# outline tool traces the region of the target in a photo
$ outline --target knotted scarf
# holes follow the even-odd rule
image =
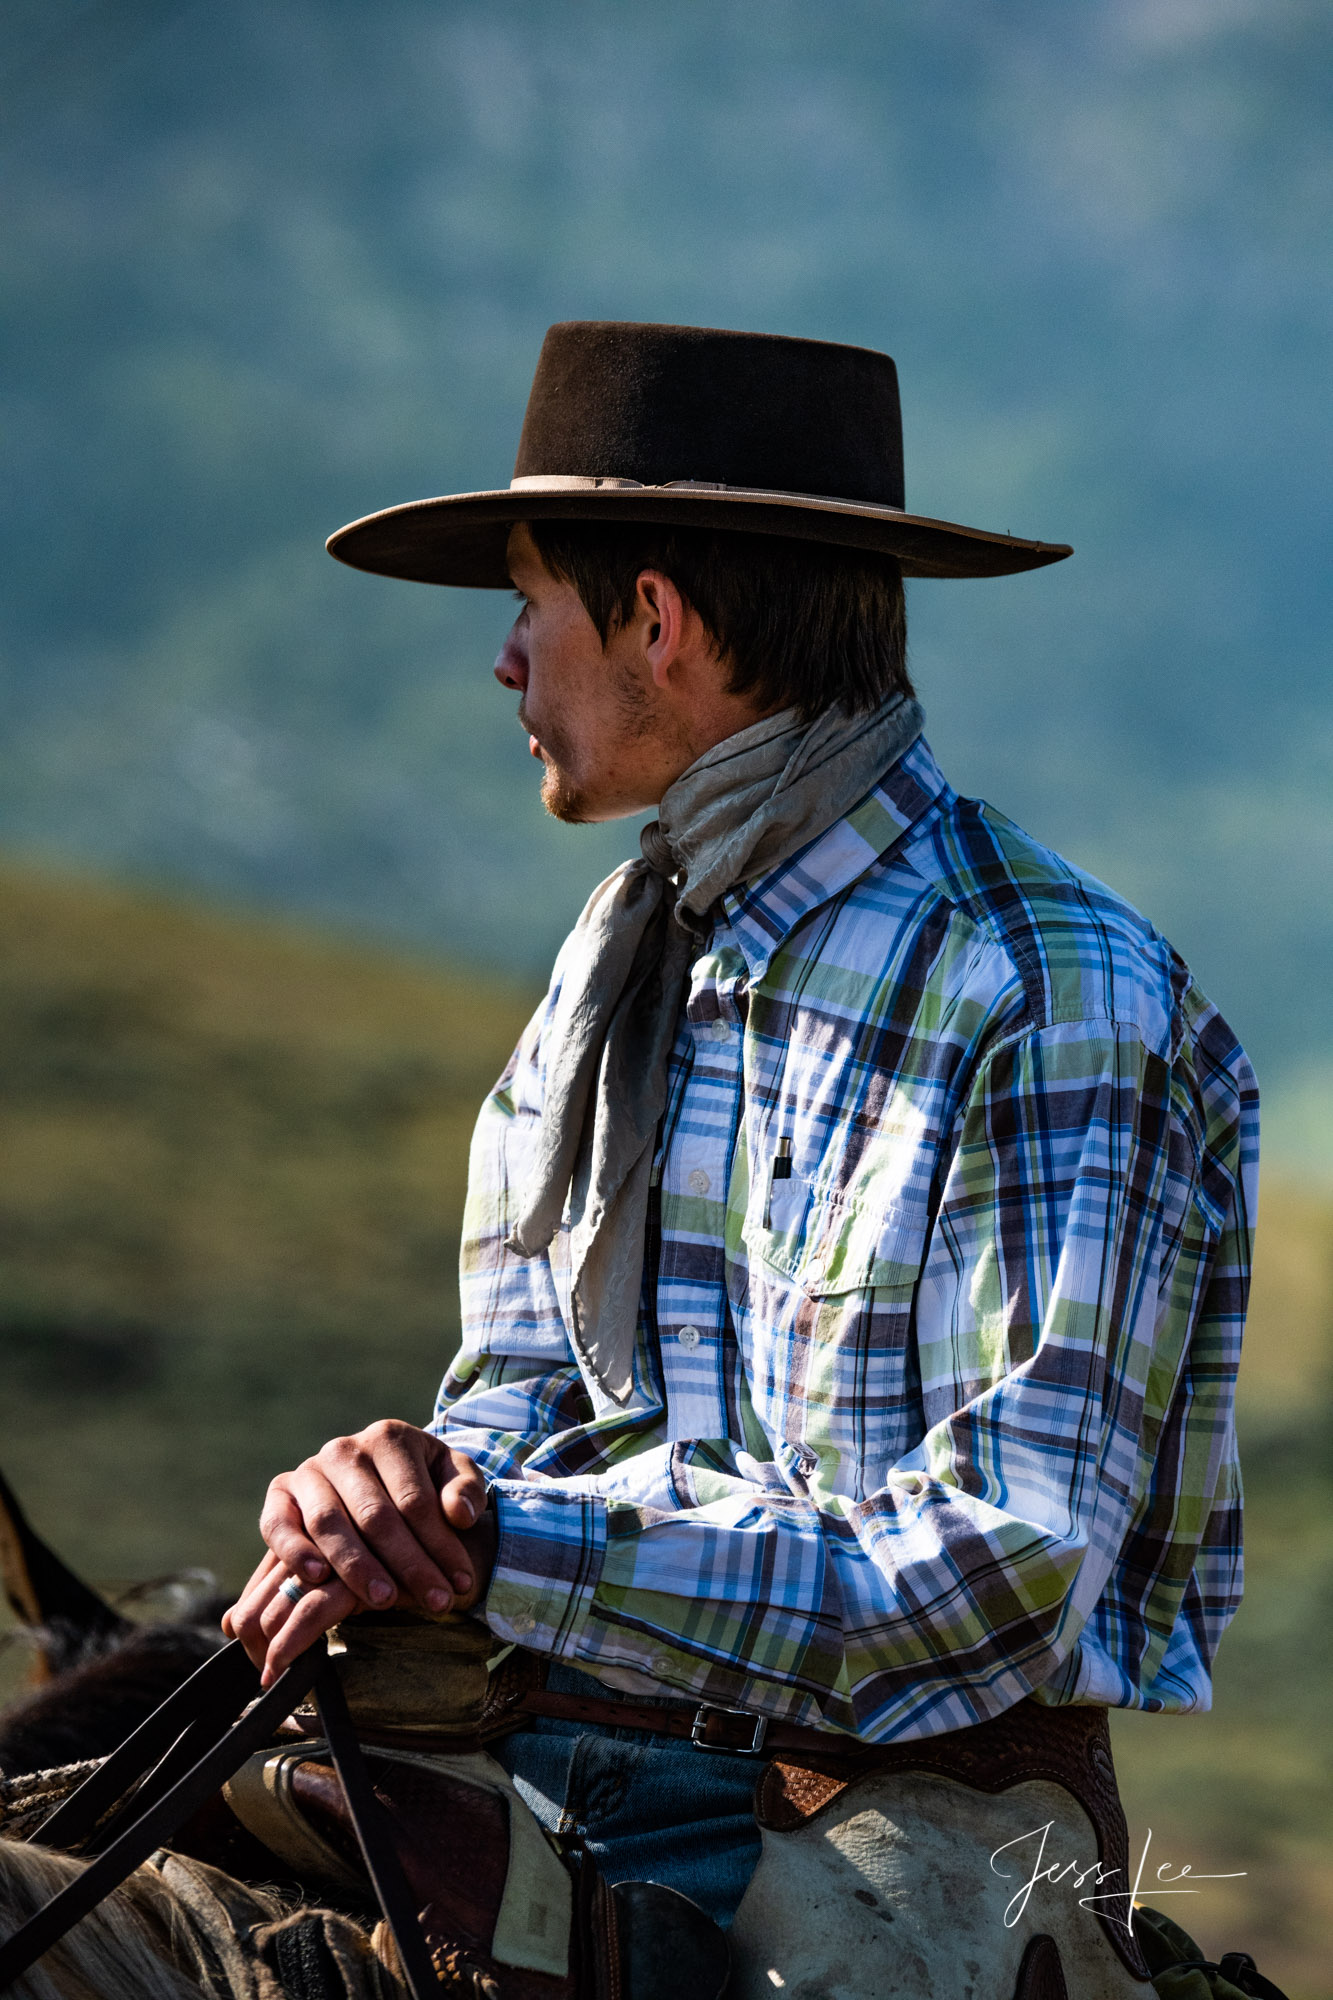
[[[918,703],[899,694],[868,715],[830,709],[808,724],[786,709],[727,738],[698,759],[665,791],[657,820],[641,832],[642,860],[624,864],[593,892],[565,948],[562,977],[548,1031],[548,1061],[542,1117],[531,1173],[508,1246],[523,1257],[548,1249],[567,1210],[570,1228],[570,1338],[584,1376],[619,1405],[630,1396],[656,1128],[666,1105],[667,1069],[689,970],[711,928],[711,908],[725,891],[774,869],[839,820],[863,799],[921,732],[922,714]]]

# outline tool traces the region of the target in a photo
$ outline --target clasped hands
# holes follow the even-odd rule
[[[431,1434],[399,1420],[382,1420],[351,1436],[334,1439],[294,1471],[278,1475],[269,1486],[259,1526],[268,1551],[221,1622],[227,1636],[240,1639],[267,1687],[321,1634],[356,1610],[408,1607],[436,1616],[473,1607],[486,1590],[494,1560],[497,1528],[482,1475],[474,1463]],[[294,1577],[305,1588],[295,1602],[282,1589]]]

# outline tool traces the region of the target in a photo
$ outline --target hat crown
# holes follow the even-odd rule
[[[904,508],[900,402],[895,365],[888,355],[854,346],[756,333],[655,324],[571,321],[550,327],[538,361],[515,464],[514,478],[569,476],[627,479],[654,486],[687,481],[766,491],[820,495]]]

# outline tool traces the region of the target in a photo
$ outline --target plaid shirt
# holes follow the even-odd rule
[[[484,1614],[494,1632],[610,1680],[889,1741],[970,1725],[1026,1696],[1160,1710],[1207,1708],[1213,1651],[1241,1593],[1241,1501],[1232,1416],[1254,1212],[1257,1096],[1243,1049],[1165,941],[1132,909],[983,804],[955,796],[919,741],[862,804],[783,866],[727,895],[691,980],[673,1052],[654,1176],[633,1397],[622,1409],[583,1380],[567,1341],[568,1237],[526,1261],[504,1247],[538,1124],[554,985],[480,1116],[473,1147],[462,1259],[464,1343],[443,1387],[434,1426],[484,1467],[498,1508],[499,1549]]]

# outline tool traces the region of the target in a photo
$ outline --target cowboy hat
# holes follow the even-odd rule
[[[964,577],[1015,573],[1059,561],[1073,550],[908,513],[905,508],[900,408],[895,364],[887,355],[859,347],[771,335],[656,324],[572,321],[551,326],[541,349],[509,488],[409,501],[354,521],[328,538],[327,550],[341,561],[365,571],[432,583],[507,588],[506,542],[517,521],[553,518],[726,529],[823,542],[894,556],[907,576]]]

